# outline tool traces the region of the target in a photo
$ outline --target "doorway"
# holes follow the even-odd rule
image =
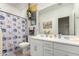
[[[58,18],[58,34],[67,35],[69,35],[69,16],[66,17]]]

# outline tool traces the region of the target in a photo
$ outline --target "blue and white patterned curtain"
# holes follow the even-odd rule
[[[0,26],[2,27],[3,37],[3,54],[4,56],[9,55],[7,56],[11,55],[15,55],[15,52],[18,48],[18,44],[22,42],[26,41],[27,33],[27,23],[26,19],[12,14],[2,11],[0,11]]]

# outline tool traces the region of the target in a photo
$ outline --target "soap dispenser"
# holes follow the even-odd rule
[[[0,56],[2,56],[2,39],[3,35],[2,34],[2,30],[0,26]]]

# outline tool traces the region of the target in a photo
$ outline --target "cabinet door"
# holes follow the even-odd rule
[[[43,52],[42,41],[37,39],[38,40],[33,39],[32,38],[30,42],[31,54],[33,56],[42,56],[43,54]]]
[[[37,52],[38,57],[39,56],[43,56],[43,46],[42,42],[44,42],[39,40],[37,43],[37,48],[36,46]]]
[[[53,56],[53,51],[52,53],[53,49],[47,48],[44,47],[44,51],[42,52],[44,52],[44,56]]]
[[[54,56],[67,56],[67,52],[66,52],[62,50],[54,49]]]
[[[30,47],[31,55],[36,55],[36,46],[37,48],[36,42],[34,42],[31,38],[30,43]]]
[[[44,41],[43,44],[43,48],[44,56],[53,56],[53,42],[49,41]]]
[[[74,53],[69,52],[68,51],[67,56],[79,56],[79,54],[76,54]]]
[[[72,53],[79,54],[79,46],[68,44],[60,43],[56,42],[58,43],[54,42],[54,48],[57,49],[67,51]]]

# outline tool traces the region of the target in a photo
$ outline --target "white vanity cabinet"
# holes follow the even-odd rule
[[[54,55],[58,56],[56,55],[61,56],[79,56],[79,46],[72,45],[68,44],[60,43],[56,42],[58,43],[54,42]]]
[[[66,56],[67,54],[67,52],[57,49],[54,49],[54,56]]]
[[[78,54],[72,53],[67,51],[56,49],[54,49],[54,56],[79,56]]]
[[[29,44],[30,42],[30,48],[32,57],[33,56],[42,56],[43,54],[43,43],[42,42],[44,41],[35,39],[30,39]]]
[[[43,55],[46,56],[50,56],[54,55],[53,45],[54,47],[53,42],[49,41],[43,41],[43,53],[44,51]]]
[[[31,53],[32,56],[79,56],[79,45],[70,44],[68,44],[72,42],[66,43],[65,44],[62,40],[62,42],[57,41],[53,40],[55,41],[51,40],[47,40],[47,38],[45,41],[43,37],[43,39],[41,38],[42,39],[36,38],[38,39],[34,38],[31,38],[29,42],[30,43]]]

